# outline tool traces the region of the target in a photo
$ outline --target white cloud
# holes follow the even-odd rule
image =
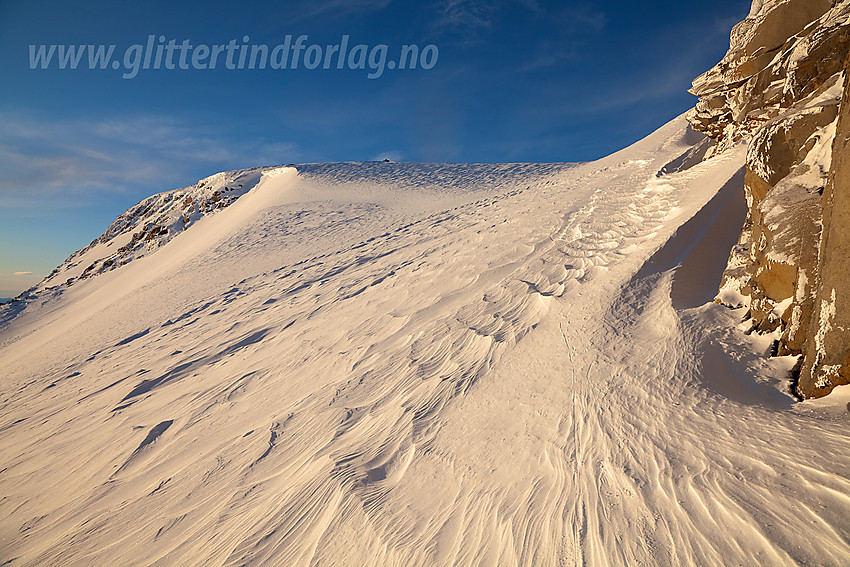
[[[19,272],[14,272],[14,274],[12,275],[19,276],[28,275],[32,275],[33,272],[27,271],[17,271]]]

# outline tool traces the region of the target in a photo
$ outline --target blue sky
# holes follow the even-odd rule
[[[0,217],[0,297],[14,295],[38,281],[75,250],[95,239],[118,214],[150,194],[191,184],[217,171],[276,163],[391,159],[411,161],[510,162],[578,161],[599,158],[636,141],[696,103],[686,91],[692,79],[718,61],[727,50],[729,29],[750,9],[748,0],[713,0],[709,2],[654,1],[430,0],[301,0],[286,2],[88,2],[0,0]],[[152,35],[193,45],[241,43],[278,45],[288,36],[308,35],[306,44],[335,45],[347,34],[351,44],[388,45],[388,61],[406,44],[437,46],[439,55],[432,69],[386,69],[379,78],[368,79],[369,70],[355,69],[285,69],[142,69],[133,79],[123,79],[124,69],[59,69],[30,69],[29,45],[116,44],[114,60]]]

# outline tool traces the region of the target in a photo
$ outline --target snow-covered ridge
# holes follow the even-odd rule
[[[488,165],[363,163],[313,164],[217,174],[215,185],[241,195],[224,207],[197,186],[198,218],[177,232],[187,194],[132,213],[106,242],[144,231],[157,246],[116,267],[0,311],[0,563],[17,566],[88,565],[455,567],[589,565],[815,565],[845,567],[850,553],[850,434],[846,424],[850,385],[822,400],[796,401],[788,392],[789,357],[765,357],[774,340],[742,324],[745,308],[732,310],[713,302],[725,261],[746,213],[764,213],[767,227],[788,228],[773,214],[798,206],[789,186],[745,200],[742,187],[757,188],[745,144],[728,141],[703,160],[708,145],[679,117],[631,147],[592,163]],[[821,180],[828,138],[850,144],[850,132],[839,125],[806,137],[799,177]],[[822,297],[818,342],[826,352],[849,307],[843,287]],[[850,159],[850,145],[829,164],[844,176],[824,189],[850,182],[836,163]],[[848,194],[835,191],[833,207],[850,211]],[[789,297],[771,309],[778,318],[793,305]],[[778,3],[765,0],[754,5],[755,15]],[[850,109],[842,105],[843,121],[850,127]]]
[[[143,200],[118,217],[100,236],[84,248],[75,252],[40,283],[23,295],[31,294],[60,285],[67,285],[118,268],[155,251],[189,228],[203,217],[229,206],[253,187],[263,173],[275,168],[264,167],[217,173],[198,181],[195,185],[159,193]]]
[[[694,164],[695,137],[682,116],[626,150],[593,163],[518,165],[330,164],[264,170],[251,190],[146,256],[27,305],[16,319],[0,323],[0,556],[16,564],[353,565],[375,566],[619,564],[840,564],[847,555],[847,432],[839,416],[792,400],[782,389],[786,366],[753,354],[769,345],[732,327],[740,314],[711,303],[732,236],[727,227],[743,217],[742,180],[743,146]],[[800,441],[818,434],[817,450]]]
[[[275,171],[279,165],[215,173],[191,186],[158,193],[143,200],[120,215],[101,235],[87,246],[75,252],[35,287],[21,294],[22,298],[33,298],[44,291],[69,286],[79,281],[108,272],[151,254],[191,227],[200,219],[228,207],[254,187],[263,175]],[[299,174],[318,179],[326,185],[357,184],[368,195],[368,187],[391,185],[401,190],[427,189],[457,196],[485,185],[491,188],[516,184],[523,178],[550,174],[570,164],[442,164],[367,162],[305,164],[297,166]]]

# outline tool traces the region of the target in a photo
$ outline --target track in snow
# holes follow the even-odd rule
[[[32,305],[0,330],[0,365],[9,369],[1,390],[0,558],[18,564],[546,565],[573,564],[840,564],[850,555],[850,457],[845,421],[794,402],[765,377],[781,371],[740,345],[731,311],[707,304],[705,274],[742,204],[735,199],[743,156],[739,149],[677,174],[654,175],[686,150],[681,117],[633,147],[591,164],[509,166],[317,165],[267,172],[252,191],[144,259],[71,288],[56,299]]]

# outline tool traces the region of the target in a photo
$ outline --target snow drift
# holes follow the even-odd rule
[[[770,341],[734,328],[742,313],[709,302],[731,243],[727,225],[741,222],[746,211],[740,196],[745,148],[737,145],[704,162],[689,158],[699,142],[682,116],[626,150],[593,163],[520,165],[332,164],[268,168],[219,176],[222,187],[247,174],[237,199],[196,219],[142,255],[69,285],[47,284],[24,301],[0,307],[0,464],[0,560],[14,564],[304,565],[815,564],[841,565],[850,553],[850,459],[845,409],[821,401],[797,403],[787,393],[787,360],[761,358]],[[156,218],[179,220],[186,195],[154,198]],[[142,223],[107,233],[93,248],[132,240]]]

